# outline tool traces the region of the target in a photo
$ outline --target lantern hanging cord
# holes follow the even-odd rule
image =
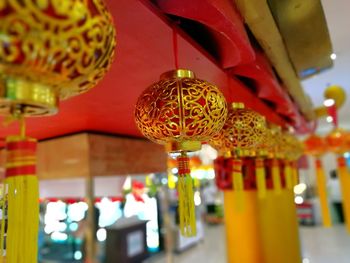
[[[174,24],[172,28],[173,34],[173,50],[174,58],[175,68],[178,69],[179,69],[178,54],[178,45],[177,34],[176,29]],[[175,23],[178,24],[179,24],[179,22]]]

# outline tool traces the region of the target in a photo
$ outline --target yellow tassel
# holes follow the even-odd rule
[[[196,223],[195,210],[193,188],[193,184],[189,168],[189,159],[185,153],[181,153],[183,154],[177,158],[178,164],[178,184],[179,206],[180,228],[180,232],[183,236],[187,237],[196,236]]]
[[[282,192],[282,187],[280,174],[280,170],[279,163],[277,159],[273,159],[272,162],[272,177],[274,192],[277,194],[281,194]]]
[[[342,197],[343,201],[343,208],[345,219],[346,227],[349,234],[350,232],[350,176],[348,173],[346,165],[346,161],[344,157],[338,157],[337,162],[338,160],[338,174],[341,186]]]
[[[238,159],[233,159],[232,163],[233,169],[232,167],[233,187],[234,192],[235,190],[235,195],[236,199],[235,206],[236,211],[238,211],[243,212],[244,208],[244,184],[242,170],[242,160]]]
[[[1,196],[1,199],[0,208],[2,212],[1,226],[0,239],[0,263],[4,263],[3,258],[5,250],[4,252],[5,230],[5,224],[6,220],[5,215],[7,199],[7,186],[4,184],[3,184]]]
[[[258,198],[262,198],[261,199],[266,197],[266,175],[265,170],[264,163],[263,159],[259,158],[258,157],[255,161],[256,182],[257,186],[258,194]]]
[[[19,137],[10,137],[7,141],[7,149],[8,155],[6,167],[6,177],[3,184],[7,187],[7,219],[8,225],[6,235],[6,263],[37,263],[38,243],[39,215],[39,196],[38,181],[35,175],[35,165],[34,158],[32,158],[33,161],[29,163],[27,157],[30,155],[35,155],[35,142],[31,139]],[[3,238],[4,236],[4,230],[2,227],[1,232]],[[14,159],[17,165],[13,165]],[[1,240],[2,244],[4,244],[4,240]],[[21,156],[23,159],[21,163]]]
[[[326,227],[331,227],[332,225],[331,218],[328,201],[327,195],[326,184],[325,174],[324,173],[321,162],[318,158],[315,161],[317,185],[320,202],[322,216],[323,226]]]
[[[289,190],[293,189],[293,185],[292,170],[290,164],[290,162],[286,160],[284,162],[284,175],[286,187],[286,189],[291,189]]]
[[[297,185],[298,183],[299,185],[299,176],[297,163],[298,162],[294,161],[293,160],[291,168],[292,170],[292,183],[293,187]]]

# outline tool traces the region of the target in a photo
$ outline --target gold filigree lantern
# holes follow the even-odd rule
[[[57,112],[59,101],[87,91],[96,85],[108,70],[112,60],[116,43],[115,36],[116,34],[111,15],[106,8],[102,0],[73,1],[69,0],[45,0],[31,1],[14,0],[0,2],[0,114],[11,115],[16,119],[20,119],[22,130],[20,136],[8,137],[6,141],[7,156],[5,185],[8,190],[2,201],[2,208],[8,207],[7,230],[7,235],[5,239],[4,216],[2,223],[0,243],[0,257],[6,254],[6,263],[37,263],[37,258],[38,198],[38,183],[35,174],[35,144],[33,139],[26,137],[23,118],[27,116],[40,116],[53,114]],[[2,253],[5,246],[7,253]]]
[[[20,110],[21,114],[28,116],[38,116],[56,113],[59,100],[64,99],[85,92],[95,86],[98,81],[105,75],[111,63],[116,42],[115,37],[115,29],[111,17],[102,0],[88,0],[84,1],[58,0],[24,1],[15,0],[11,1],[0,1],[0,66],[1,70],[0,77],[0,114],[11,113],[16,110]]]
[[[172,70],[161,75],[160,80],[149,87],[141,94],[136,104],[135,113],[135,119],[137,126],[144,136],[154,142],[165,145],[168,152],[173,153],[178,153],[177,161],[178,165],[178,181],[179,203],[180,227],[182,235],[187,236],[192,236],[196,234],[194,205],[192,180],[190,175],[189,160],[187,152],[200,150],[202,141],[207,141],[215,134],[220,131],[224,124],[227,116],[227,105],[224,97],[217,87],[203,80],[197,79],[192,71],[182,69]]]
[[[266,127],[265,118],[259,114],[252,110],[245,108],[243,103],[232,103],[228,113],[227,119],[222,130],[212,138],[209,142],[211,146],[218,150],[220,155],[233,158],[232,166],[233,164],[233,189],[239,192],[243,191],[244,187],[242,171],[242,162],[241,158],[245,157],[254,156],[256,151],[261,145]]]

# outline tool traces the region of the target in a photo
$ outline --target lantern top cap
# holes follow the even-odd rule
[[[240,102],[235,102],[231,103],[232,110],[233,109],[244,109],[245,107],[244,103]]]
[[[178,69],[174,70],[168,71],[164,73],[160,76],[161,81],[162,79],[175,78],[180,78],[178,79],[185,78],[189,78],[194,79],[195,77],[195,75],[193,71],[185,69]]]

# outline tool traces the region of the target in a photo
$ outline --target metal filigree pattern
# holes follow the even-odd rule
[[[238,155],[253,155],[253,151],[260,147],[263,141],[263,137],[266,131],[266,125],[265,118],[259,114],[249,109],[237,109],[233,108],[229,110],[227,119],[225,124],[221,132],[214,136],[213,138],[209,143],[221,153],[230,152],[234,152]]]
[[[220,131],[226,119],[227,113],[227,105],[224,97],[217,87],[203,80],[188,77],[182,78],[172,77],[163,79],[147,88],[141,95],[137,102],[135,112],[135,120],[138,127],[145,137],[157,143],[164,144],[170,143],[174,141],[178,142],[189,141],[207,141],[216,133]]]
[[[302,155],[304,151],[304,148],[302,143],[298,139],[298,138],[293,135],[289,133],[286,132],[282,134],[280,145],[280,150],[281,156],[283,159],[292,160],[298,160]]]
[[[102,0],[2,0],[0,4],[0,56],[1,78],[20,78],[24,80],[54,87],[62,99],[84,92],[95,86],[98,81],[104,76],[111,63],[115,45],[115,31],[110,13],[107,10]]]

